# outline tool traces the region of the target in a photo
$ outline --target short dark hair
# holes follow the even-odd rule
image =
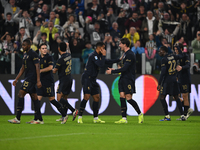
[[[97,41],[96,48],[99,47],[103,47],[101,46],[106,45],[101,41],[99,42],[98,43]]]
[[[123,38],[120,40],[122,44],[126,44],[127,48],[128,47],[130,46],[130,42],[128,38]]]
[[[42,33],[41,36],[47,36],[47,33]]]
[[[165,46],[161,46],[160,49],[161,50],[166,51],[164,52],[168,53],[168,48]]]
[[[31,45],[30,39],[28,38],[23,41],[24,42],[25,42],[29,45]]]
[[[6,16],[9,15],[13,16],[12,15],[9,11],[7,14],[6,12]]]
[[[40,50],[43,45],[47,46],[47,44],[46,43],[41,43],[39,46],[39,48]]]
[[[65,52],[67,47],[66,43],[65,42],[61,42],[59,45],[60,50],[63,52]]]
[[[21,29],[25,29],[25,27],[20,27],[19,31]]]

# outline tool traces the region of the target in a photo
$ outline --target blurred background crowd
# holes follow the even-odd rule
[[[160,68],[161,58],[158,54],[158,50],[162,46],[168,47],[168,53],[174,53],[173,47],[175,43],[180,43],[184,45],[184,52],[189,54],[194,53],[194,64],[191,68],[191,73],[199,73],[200,47],[200,0],[0,0],[0,74],[11,74],[11,64],[14,63],[15,73],[17,74],[22,64],[23,53],[21,46],[23,40],[29,38],[32,42],[31,48],[35,51],[39,53],[38,48],[39,44],[44,43],[48,44],[48,50],[56,62],[59,57],[58,50],[58,45],[61,41],[68,42],[71,51],[72,59],[72,74],[81,74],[87,61],[89,54],[94,51],[95,45],[98,41],[102,41],[106,44],[107,59],[113,59],[118,58],[121,54],[119,47],[119,40],[125,37],[130,40],[130,49],[136,54],[137,66],[136,73],[141,74],[141,69],[142,55],[145,55],[145,74],[160,74]],[[106,66],[100,70],[100,74],[105,74]]]

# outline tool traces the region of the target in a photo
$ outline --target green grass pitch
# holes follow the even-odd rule
[[[14,116],[4,116],[0,115],[0,150],[58,150],[128,150],[138,150],[142,149],[149,150],[192,150],[200,150],[200,116],[192,116],[186,121],[175,121],[180,116],[171,116],[172,121],[164,122],[158,121],[164,117],[162,116],[144,116],[144,123],[139,125],[137,116],[127,116],[128,122],[127,124],[114,124],[114,121],[121,119],[121,116],[98,116],[107,123],[103,124],[94,124],[92,115],[87,115],[83,116],[83,124],[78,124],[77,119],[73,122],[70,114],[66,124],[63,125],[55,121],[61,116],[43,116],[45,124],[41,125],[34,125],[24,123],[32,119],[33,115],[22,115],[21,120],[21,124],[11,124],[6,120],[14,118]]]

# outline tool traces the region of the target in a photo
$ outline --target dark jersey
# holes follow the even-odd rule
[[[183,58],[182,58],[177,61],[178,65],[180,65],[182,68],[182,70],[178,72],[177,77],[178,75],[178,82],[182,84],[187,84],[191,83],[190,68],[190,62],[188,54],[184,53],[182,54],[183,56]]]
[[[86,74],[92,78],[96,78],[99,72],[100,68],[101,67],[102,67],[106,64],[110,64],[115,63],[120,61],[119,59],[111,60],[109,60],[105,59],[105,56],[103,56],[100,54],[99,54],[95,51],[91,53],[86,64],[85,71],[84,69],[84,74]]]
[[[25,69],[25,80],[33,83],[37,83],[37,77],[35,64],[39,63],[39,58],[38,54],[31,49],[27,52],[29,53],[25,53],[23,58],[22,63],[24,65]]]
[[[177,59],[181,58],[180,55],[168,54],[167,54],[162,58],[161,63],[161,73],[159,81],[159,86],[161,83],[168,82],[166,83],[175,82],[176,80],[176,73]]]
[[[62,80],[64,80],[70,78],[71,78],[71,64],[72,66],[71,54],[69,53],[65,53],[61,55],[61,58],[59,58],[56,64],[55,68],[59,69],[58,70],[58,74],[60,82]]]
[[[51,86],[49,85],[54,84],[54,81],[52,69],[51,71],[45,72],[40,73],[40,78],[42,85]],[[40,61],[40,69],[43,69],[49,67],[51,65],[53,65],[53,57],[47,53],[44,57],[39,56],[41,57],[39,57]]]
[[[120,73],[121,71],[121,78],[125,78],[133,81],[134,83],[135,79],[135,72],[136,64],[136,60],[134,52],[132,52],[129,48],[129,50],[125,52],[122,63],[122,67],[120,69],[112,70],[112,73]]]

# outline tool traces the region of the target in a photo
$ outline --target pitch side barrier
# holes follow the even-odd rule
[[[142,111],[145,115],[164,115],[164,114],[159,97],[159,93],[156,88],[158,84],[159,75],[136,75],[136,94],[133,95],[133,99],[137,101]],[[118,90],[118,85],[119,75],[99,75],[97,81],[100,86],[101,100],[99,110],[100,115],[120,115],[120,102]],[[17,83],[16,87],[12,85],[12,83],[17,75],[0,75],[0,115],[11,115],[16,114],[16,107],[18,100],[18,94],[22,81],[23,83],[23,78],[19,79],[18,83]],[[190,98],[190,106],[194,111],[193,115],[200,115],[200,75],[192,75],[191,78],[192,80]],[[68,100],[71,105],[79,108],[81,100],[83,99],[83,92],[80,80],[82,75],[73,75],[73,81],[72,90],[69,96]],[[48,98],[43,98],[41,102],[41,110],[42,114],[47,115],[55,115],[59,113],[55,107],[50,104]],[[166,99],[169,106],[169,111],[171,115],[180,115],[175,100],[171,97],[167,96]],[[22,113],[25,114],[32,114],[34,113],[33,109],[33,105],[29,96],[28,93],[25,97],[25,104],[24,109]],[[93,114],[92,107],[91,109],[92,103],[92,97],[91,100],[87,103],[86,108],[84,114],[85,115]],[[127,103],[128,110],[127,111],[127,115],[137,115],[134,109]],[[55,82],[55,91],[59,83],[57,75],[54,76]],[[68,113],[72,113],[69,110]]]

